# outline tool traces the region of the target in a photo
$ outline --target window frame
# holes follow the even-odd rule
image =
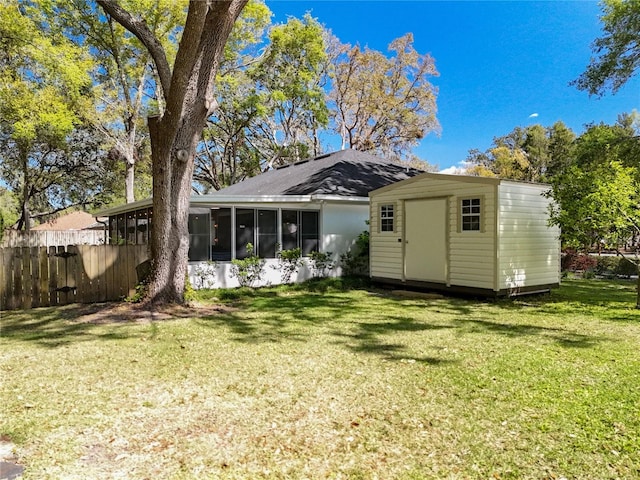
[[[482,233],[484,230],[484,198],[481,196],[470,196],[468,197],[463,197],[459,199],[459,232],[464,233]],[[477,228],[466,228],[467,226],[472,227],[477,226]],[[469,205],[465,206],[465,202],[469,202]],[[470,210],[465,212],[465,208]],[[477,201],[477,204],[472,203]],[[475,221],[472,219],[478,219]]]
[[[379,232],[382,233],[396,233],[396,215],[397,209],[395,203],[380,203],[378,210]],[[391,228],[389,229],[388,221],[392,222],[391,223]],[[388,215],[390,211],[391,215]]]

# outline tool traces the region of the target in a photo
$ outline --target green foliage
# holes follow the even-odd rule
[[[0,187],[0,214],[3,218],[5,227],[8,228],[15,224],[20,217],[18,200],[13,192],[4,188]]]
[[[303,264],[301,248],[297,247],[296,248],[287,250],[279,250],[277,253],[277,258],[278,264],[272,267],[281,271],[281,278],[283,283],[290,283],[292,277],[295,273]]]
[[[185,276],[185,281],[184,294],[183,298],[186,303],[190,303],[196,300],[197,298],[196,292],[191,283],[188,273]]]
[[[625,241],[631,229],[640,225],[640,219],[638,209],[638,186],[635,179],[637,175],[635,169],[625,167],[616,159],[596,165],[591,165],[583,169],[576,165],[569,168],[567,172],[553,179],[551,194],[556,203],[551,208],[551,222],[562,227],[562,241],[565,246],[588,250],[594,243],[602,241],[606,246],[616,247]]]
[[[620,256],[592,256],[597,262],[594,268],[596,274],[604,277],[611,278],[616,277],[629,278],[634,275],[638,275],[638,263],[632,259]]]
[[[560,121],[548,128],[541,125],[533,125],[525,128],[517,127],[507,135],[494,138],[492,147],[485,151],[471,150],[466,161],[472,166],[468,170],[468,174],[487,177],[494,177],[527,181],[548,181],[557,174],[563,172],[574,159],[574,150],[575,134]]]
[[[340,258],[343,270],[343,275],[368,276],[369,270],[370,235],[368,230],[365,230],[358,235],[354,247],[349,249],[345,254],[342,254]]]
[[[617,256],[607,255],[592,255],[580,253],[570,250],[563,255],[562,266],[563,271],[572,272],[582,272],[585,278],[591,278],[596,275],[601,277],[610,278],[620,277],[623,278],[630,278],[631,276],[638,275],[638,257],[632,257]]]
[[[586,70],[578,79],[573,82],[579,89],[585,90],[591,94],[603,95],[606,91],[611,90],[614,94],[635,74],[640,66],[640,1],[605,0],[601,3],[602,11],[601,21],[603,25],[603,35],[595,40],[592,45],[593,56]]]
[[[266,260],[262,259],[254,254],[253,244],[249,243],[246,245],[247,257],[243,259],[233,259],[232,262],[231,273],[238,281],[241,287],[254,287],[263,277]]]
[[[124,301],[130,303],[140,303],[145,299],[147,291],[147,282],[139,282],[135,287],[135,293],[125,298]]]
[[[214,287],[215,283],[215,279],[217,263],[216,261],[207,261],[197,265],[194,270],[194,275],[197,279],[197,283],[196,287],[199,289],[209,289]]]
[[[335,267],[335,263],[331,260],[332,252],[325,252],[313,251],[309,254],[309,258],[314,277],[321,278],[327,276],[330,270],[331,270]]]

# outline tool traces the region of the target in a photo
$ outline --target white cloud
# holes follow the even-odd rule
[[[439,171],[437,172],[442,174],[459,175],[464,175],[467,173],[468,163],[464,161],[463,161],[456,165],[452,166]]]
[[[531,114],[530,114],[528,118],[535,118],[539,116],[539,114],[537,113],[533,113]]]

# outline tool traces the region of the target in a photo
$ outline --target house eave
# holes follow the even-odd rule
[[[225,195],[211,194],[209,195],[195,195],[190,197],[190,205],[194,206],[213,205],[269,203],[281,203],[285,204],[298,203],[331,202],[334,203],[363,204],[369,204],[369,197],[331,195],[323,194],[301,195]],[[120,214],[143,208],[152,206],[152,198],[142,200],[102,210],[95,215],[101,217],[106,217]]]

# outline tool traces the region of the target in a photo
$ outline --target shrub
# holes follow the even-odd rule
[[[619,276],[628,278],[638,273],[638,268],[635,262],[620,256],[608,256],[591,256],[597,263],[594,269],[595,274],[606,277],[610,277]]]
[[[340,256],[341,263],[343,268],[343,273],[346,275],[367,276],[369,272],[369,256],[370,242],[369,231],[363,231],[357,238],[353,249]]]
[[[635,263],[624,257],[618,258],[618,263],[614,271],[615,275],[622,276],[628,278],[634,275],[638,274],[638,267]]]
[[[293,275],[303,263],[301,250],[299,247],[287,250],[279,250],[277,253],[278,264],[272,267],[281,271],[281,278],[283,283],[290,283],[291,279]]]
[[[266,261],[254,254],[253,245],[249,242],[246,247],[248,256],[243,259],[232,259],[231,274],[236,277],[241,287],[253,287],[257,282],[261,280],[264,273],[264,266]]]
[[[204,263],[199,264],[194,271],[194,276],[196,279],[196,286],[198,289],[209,288],[213,288],[215,284],[215,278],[216,272],[217,262],[208,260]]]
[[[578,253],[569,249],[563,256],[562,261],[562,270],[574,271],[594,271],[595,268],[598,262],[596,258],[587,254]]]
[[[619,260],[617,257],[607,256],[599,256],[594,258],[596,259],[597,263],[594,270],[597,275],[604,276],[611,276],[615,275],[616,268],[618,267]]]
[[[335,267],[334,263],[331,259],[332,252],[324,252],[312,251],[309,256],[314,277],[318,278],[327,276],[328,272]]]

